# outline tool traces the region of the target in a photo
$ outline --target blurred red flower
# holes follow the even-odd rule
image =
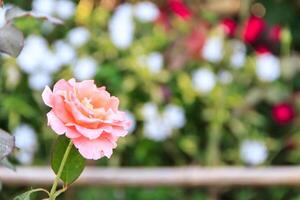
[[[276,105],[275,105],[272,110],[272,114],[273,118],[277,123],[282,125],[285,124],[289,123],[294,117],[295,113],[293,107],[288,103],[280,103]]]
[[[193,29],[190,34],[186,37],[185,44],[185,48],[188,56],[194,58],[199,58],[199,55],[202,49],[206,39],[207,31],[207,26],[203,23],[198,23]]]
[[[235,33],[237,26],[237,24],[233,19],[227,18],[223,19],[221,22],[221,26],[224,30],[224,31],[229,37],[233,37]]]
[[[160,9],[160,12],[158,17],[155,22],[157,23],[155,24],[161,25],[167,32],[170,28],[170,24],[169,20],[168,13],[166,10],[162,9]]]
[[[262,18],[254,16],[252,16],[245,22],[245,26],[242,32],[242,37],[245,42],[251,44],[257,40],[263,31],[265,27],[265,22]]]
[[[191,12],[189,8],[185,4],[182,0],[168,0],[168,3],[171,10],[178,16],[185,20],[189,19],[191,16]]]
[[[267,46],[263,45],[259,45],[259,46],[255,48],[255,51],[257,55],[261,55],[271,53]]]
[[[269,33],[269,37],[271,41],[278,42],[280,41],[281,33],[282,29],[280,25],[276,25],[272,27],[271,26]]]

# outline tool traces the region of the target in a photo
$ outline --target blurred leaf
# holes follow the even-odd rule
[[[198,138],[194,136],[187,136],[183,138],[179,141],[179,145],[182,150],[182,151],[191,156],[195,156],[198,152],[198,148],[197,143]]]
[[[44,19],[54,24],[64,24],[62,23],[64,22],[59,19],[48,15],[40,14],[35,12],[29,11],[25,11],[18,7],[13,7],[8,10],[7,9],[6,16],[6,20],[10,22],[17,18],[29,16],[39,19]]]
[[[22,97],[18,96],[7,96],[3,101],[3,106],[8,112],[12,111],[21,115],[25,117],[33,117],[35,113],[34,108],[29,104],[25,101],[24,100]]]
[[[9,134],[3,130],[0,129],[0,161],[10,154],[13,150],[15,146],[15,141],[14,137]]]
[[[73,144],[72,147],[69,153],[66,163],[64,167],[60,179],[66,184],[70,184],[76,180],[79,177],[83,170],[85,166],[85,160],[78,151]],[[57,174],[61,164],[64,155],[69,144],[70,140],[64,136],[59,136],[54,146],[51,157],[51,164],[53,171]]]
[[[39,188],[38,189],[34,189],[26,192],[14,198],[14,200],[31,200],[30,195],[31,197],[31,194],[38,192],[44,192],[48,194],[49,194],[48,191],[44,190],[46,189]]]
[[[4,27],[0,28],[0,52],[2,52],[14,57],[17,57],[20,53],[23,47],[24,43],[24,38],[23,33],[16,28],[10,23],[7,23]]]

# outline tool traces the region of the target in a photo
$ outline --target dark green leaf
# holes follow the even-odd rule
[[[1,160],[10,154],[13,150],[15,146],[15,142],[14,137],[9,134],[6,132],[0,129],[0,160]]]
[[[44,192],[48,194],[49,194],[48,191],[45,190],[41,188],[37,188],[39,189],[34,189],[26,192],[14,198],[14,200],[30,200],[30,197],[32,193],[39,192]]]
[[[60,178],[65,184],[69,184],[73,182],[79,177],[83,170],[85,166],[85,160],[80,154],[77,149],[73,145],[69,154],[68,158],[64,167]],[[67,148],[70,141],[69,139],[63,136],[59,136],[55,144],[53,151],[52,150],[51,165],[53,170],[57,175],[62,160]]]

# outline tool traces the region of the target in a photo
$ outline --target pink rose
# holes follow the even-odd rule
[[[125,113],[118,110],[119,102],[119,98],[110,95],[104,87],[97,88],[93,80],[88,80],[80,82],[76,82],[73,78],[69,81],[63,80],[58,81],[54,86],[53,91],[52,92],[48,86],[44,89],[42,96],[43,100],[47,106],[52,107],[51,111],[47,114],[48,124],[59,136],[65,134],[66,137],[70,138],[83,157],[96,160],[105,156],[109,158],[112,154],[113,150],[117,145],[118,138],[125,136],[130,125],[130,121],[125,118]]]

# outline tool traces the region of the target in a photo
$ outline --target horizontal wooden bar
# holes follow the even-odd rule
[[[115,187],[119,186],[136,187],[167,186],[182,186],[186,187],[211,186],[241,186],[245,185],[252,186],[294,185],[295,186],[300,185],[300,167],[282,167],[260,168],[227,167],[215,168],[189,167],[178,167],[174,168],[170,167],[156,168],[110,168],[86,167],[79,179],[75,183],[76,185],[93,186],[111,186]],[[51,185],[54,178],[52,170],[48,167],[17,167],[17,172],[4,168],[0,168],[0,181],[5,185],[19,186],[24,185]]]

